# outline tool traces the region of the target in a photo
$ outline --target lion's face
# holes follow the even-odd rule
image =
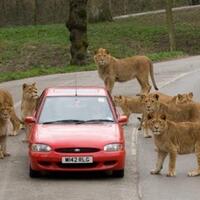
[[[167,115],[159,113],[155,113],[153,114],[148,114],[147,118],[148,122],[147,121],[148,125],[148,126],[151,130],[154,135],[160,135],[167,129],[167,125],[166,116]]]
[[[37,99],[38,97],[36,83],[30,84],[31,85],[24,83],[22,87],[23,87],[23,94],[24,98],[29,99]]]
[[[6,104],[2,104],[4,105],[0,105],[0,119],[5,120],[9,119],[11,114],[12,108],[12,107]]]
[[[94,59],[95,63],[99,66],[107,66],[110,62],[110,55],[106,49],[100,48],[96,51],[98,52],[95,52]]]
[[[143,105],[146,112],[149,113],[156,111],[156,110],[158,106],[159,100],[158,102],[159,98],[159,95],[157,94],[150,94],[144,95],[146,94],[141,94],[143,95],[140,95],[141,102]]]
[[[176,104],[184,104],[191,103],[193,100],[193,94],[191,91],[190,93],[180,94],[178,94],[176,100]]]
[[[113,99],[116,106],[120,106],[124,104],[125,100],[124,98],[126,98],[120,95],[118,96],[114,96],[114,99]]]

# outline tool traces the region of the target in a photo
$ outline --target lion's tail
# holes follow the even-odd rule
[[[156,84],[154,76],[153,65],[151,61],[150,62],[150,74],[153,85],[156,91],[157,89],[158,91],[158,88]]]

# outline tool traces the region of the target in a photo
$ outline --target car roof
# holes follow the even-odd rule
[[[84,86],[64,86],[60,87],[56,87],[46,88],[45,91],[45,96],[107,96],[107,92],[105,88],[101,87],[88,86],[82,87]]]

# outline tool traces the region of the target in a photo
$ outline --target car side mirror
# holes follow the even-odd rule
[[[35,123],[36,121],[35,117],[31,116],[27,116],[25,119],[25,123],[32,124],[30,123]]]
[[[128,123],[128,119],[126,115],[122,115],[118,117],[118,122],[122,125],[126,125]]]

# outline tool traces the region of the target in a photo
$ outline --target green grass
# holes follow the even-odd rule
[[[69,39],[69,33],[64,25],[45,25],[18,27],[0,28],[0,82],[10,80],[12,80],[41,75],[79,71],[91,70],[95,70],[96,68],[92,58],[94,50],[103,47],[108,49],[113,56],[121,58],[139,54],[148,56],[155,62],[190,55],[195,55],[200,54],[200,8],[193,9],[195,10],[181,11],[174,13],[176,32],[177,51],[173,52],[169,52],[169,45],[167,29],[165,22],[165,18],[164,14],[159,14],[147,16],[132,18],[118,20],[111,22],[97,23],[88,25],[88,36],[90,56],[90,64],[85,66],[73,66],[69,65],[70,59],[69,48],[70,44]]]

